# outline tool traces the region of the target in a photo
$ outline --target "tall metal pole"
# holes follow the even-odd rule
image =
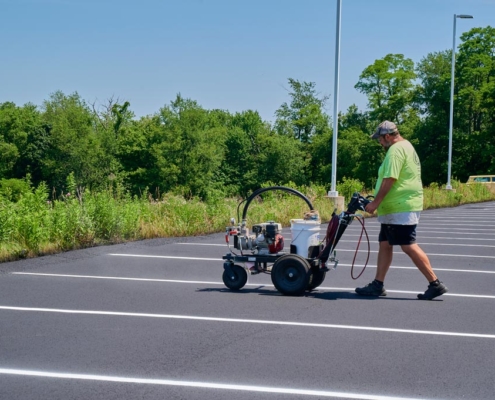
[[[452,190],[451,181],[452,148],[453,124],[454,95],[455,71],[455,58],[456,26],[456,22],[457,18],[469,19],[474,17],[470,15],[458,15],[454,14],[453,29],[453,44],[452,51],[451,74],[451,82],[450,105],[449,132],[449,139],[448,162],[448,174],[447,179],[446,190]]]
[[[455,52],[456,30],[456,21],[458,15],[454,14],[453,23],[453,44],[452,51],[451,74],[451,82],[450,105],[449,130],[449,137],[448,160],[448,172],[446,188],[448,190],[452,190],[451,181],[451,174],[452,152],[452,146],[453,124],[453,117],[454,95],[454,89],[455,67]]]
[[[335,70],[334,93],[333,127],[332,156],[332,167],[331,190],[328,194],[329,197],[337,197],[338,193],[336,190],[336,180],[337,158],[337,147],[338,125],[338,116],[339,94],[340,57],[340,45],[341,23],[341,0],[337,0],[337,11],[336,34],[335,57]]]

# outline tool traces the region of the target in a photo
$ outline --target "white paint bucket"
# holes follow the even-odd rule
[[[291,234],[292,240],[291,245],[296,246],[296,254],[308,259],[308,250],[310,246],[315,246],[319,245],[319,241],[320,221],[299,219],[291,219]]]

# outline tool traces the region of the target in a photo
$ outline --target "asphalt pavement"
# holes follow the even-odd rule
[[[449,293],[432,301],[418,301],[416,295],[426,289],[427,281],[398,247],[385,284],[389,296],[381,298],[364,298],[354,294],[354,287],[367,285],[375,276],[379,226],[375,218],[366,219],[365,225],[370,239],[370,259],[364,274],[357,280],[351,279],[351,267],[362,228],[356,221],[347,230],[337,248],[339,263],[336,270],[330,271],[319,288],[300,297],[283,296],[273,286],[269,274],[250,275],[247,285],[240,292],[229,291],[222,282],[223,262],[220,258],[228,252],[223,233],[196,237],[149,240],[74,251],[51,256],[0,264],[0,399],[241,399],[491,399],[495,396],[495,201],[451,208],[423,211],[418,230],[418,242],[428,255],[437,275],[449,288]],[[354,265],[354,276],[359,273],[368,255],[367,241],[363,237]],[[284,228],[286,249],[290,243],[290,229]]]

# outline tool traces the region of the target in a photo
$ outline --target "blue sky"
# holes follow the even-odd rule
[[[12,101],[19,106],[29,102],[39,105],[58,89],[69,94],[77,91],[87,103],[104,104],[110,97],[131,102],[131,109],[138,117],[155,113],[179,94],[195,100],[206,109],[220,108],[233,112],[254,109],[267,121],[274,121],[274,111],[284,102],[289,101],[287,78],[314,82],[321,95],[331,95],[326,110],[332,115],[334,85],[336,0],[135,0],[0,0],[0,102]],[[474,19],[457,20],[457,37],[474,27],[495,26],[495,0],[342,0],[341,66],[339,108],[343,112],[354,102],[361,109],[366,109],[366,98],[354,89],[360,74],[368,65],[390,53],[401,53],[417,62],[429,53],[452,48],[453,14],[472,14]]]

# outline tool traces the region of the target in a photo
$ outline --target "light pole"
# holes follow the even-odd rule
[[[453,43],[452,52],[451,75],[451,82],[450,105],[449,132],[449,139],[448,162],[448,173],[446,189],[448,190],[452,190],[451,181],[452,148],[453,122],[454,89],[455,65],[455,53],[456,31],[456,22],[457,18],[468,19],[473,18],[473,16],[464,14],[458,15],[454,14],[453,29]]]
[[[328,193],[328,197],[338,197],[338,193],[336,190],[336,179],[337,157],[337,146],[338,124],[338,111],[339,89],[340,56],[340,45],[341,23],[341,0],[337,0],[337,15],[336,30],[335,65],[334,97],[333,124],[332,159],[332,166],[331,189]]]

